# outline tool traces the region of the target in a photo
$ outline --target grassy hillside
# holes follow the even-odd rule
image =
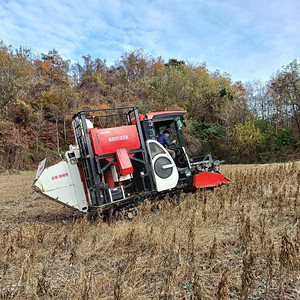
[[[156,213],[150,212],[147,202],[139,211],[139,215],[133,220],[90,221],[82,215],[39,196],[30,190],[33,173],[0,176],[1,229],[0,234],[0,299],[227,299],[300,299],[300,255],[299,251],[300,235],[300,162],[283,164],[223,166],[222,172],[234,182],[212,192],[201,192],[191,195],[181,195],[180,204],[176,205],[165,199],[162,210]]]

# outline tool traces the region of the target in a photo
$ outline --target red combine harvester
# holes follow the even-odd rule
[[[77,146],[71,146],[65,154],[64,160],[55,165],[45,168],[46,159],[40,163],[33,185],[35,190],[58,202],[75,208],[83,212],[96,209],[102,212],[112,209],[117,210],[124,209],[127,214],[133,215],[139,203],[147,199],[162,199],[168,194],[172,196],[182,192],[192,192],[200,188],[212,188],[231,182],[219,172],[221,161],[213,161],[211,155],[193,158],[189,158],[185,150],[182,137],[182,131],[185,124],[184,117],[185,111],[155,112],[139,115],[137,107],[124,107],[107,109],[81,111],[73,116],[73,126]],[[157,137],[166,129],[170,130],[170,140],[176,140],[174,147],[176,157],[174,161],[167,149],[158,142]]]

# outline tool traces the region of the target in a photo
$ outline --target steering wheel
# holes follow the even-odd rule
[[[169,146],[169,149],[174,149],[179,148],[181,147],[177,144],[171,144],[173,145]]]

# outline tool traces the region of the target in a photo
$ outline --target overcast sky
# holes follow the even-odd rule
[[[206,63],[210,72],[218,69],[222,72],[228,72],[234,81],[261,80],[268,80],[270,76],[283,66],[288,64],[294,59],[300,60],[300,0],[294,0],[147,0],[83,0],[0,0],[0,38],[7,44],[27,46],[36,54],[45,53],[55,48],[61,56],[74,62],[83,62],[81,56],[89,54],[94,58],[106,59],[108,67],[115,63],[124,53],[141,47],[149,54],[155,57],[161,56],[166,62],[170,58],[196,63]]]

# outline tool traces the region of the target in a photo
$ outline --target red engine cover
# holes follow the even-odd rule
[[[125,126],[115,127],[102,129],[94,128],[89,129],[89,132],[93,150],[95,155],[102,155],[112,153],[114,153],[117,149],[124,148],[127,150],[136,149],[140,147],[140,143],[138,134],[137,129],[135,125],[129,125]]]

